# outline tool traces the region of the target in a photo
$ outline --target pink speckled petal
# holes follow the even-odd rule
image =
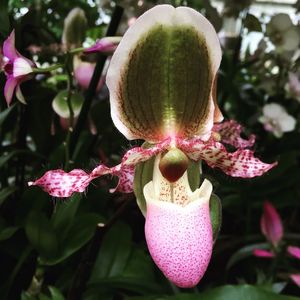
[[[16,88],[20,81],[12,76],[8,76],[5,85],[4,90],[4,94],[6,101],[7,105],[9,106],[11,104],[14,92]]]
[[[40,187],[46,192],[50,195],[56,197],[69,197],[75,192],[83,192],[88,185],[92,179],[87,173],[79,169],[75,169],[68,173],[67,173],[62,170],[54,170],[46,172],[42,177],[37,180],[33,182],[28,182],[29,186],[35,185]]]
[[[255,135],[250,135],[248,139],[245,139],[240,136],[243,130],[243,127],[235,121],[234,120],[230,120],[219,124],[214,125],[213,130],[219,133],[221,137],[221,142],[231,145],[238,149],[240,148],[244,148],[251,147],[254,145],[255,141]]]
[[[264,207],[263,214],[261,218],[261,230],[262,232],[269,241],[276,247],[281,240],[283,236],[283,227],[282,222],[280,216],[273,205],[268,201],[264,201]]]
[[[121,168],[119,172],[114,171],[116,172],[112,175],[114,175],[118,176],[119,180],[117,185],[115,188],[111,189],[110,190],[111,193],[118,192],[125,193],[129,193],[133,192],[133,186],[134,178],[135,166],[131,166],[129,167],[125,167]]]
[[[257,257],[266,258],[274,258],[274,254],[270,251],[261,249],[256,249],[253,251],[253,255]]]
[[[169,202],[160,201],[160,199],[155,199],[155,189],[152,181],[144,187],[144,192],[147,203],[147,210],[145,228],[145,235],[150,254],[157,265],[168,279],[180,287],[186,288],[195,286],[202,278],[208,266],[211,257],[213,244],[212,231],[209,210],[209,200],[212,190],[212,186],[210,182],[206,180],[198,190],[194,192],[196,199],[183,207],[180,205]]]
[[[145,149],[141,147],[136,147],[128,151],[124,156],[121,163],[115,167],[109,168],[102,164],[97,167],[89,174],[82,170],[76,169],[68,173],[61,170],[54,170],[46,172],[42,177],[35,181],[27,183],[31,186],[34,185],[39,186],[50,195],[56,197],[70,197],[75,192],[83,192],[92,180],[103,175],[110,174],[119,177],[119,182],[116,188],[110,190],[111,192],[118,191],[128,193],[133,192],[133,182],[134,168],[137,163],[148,160],[153,156],[164,150],[168,144],[167,140],[148,149]]]
[[[9,59],[9,60],[14,61],[14,59],[18,58],[19,57],[18,53],[15,48],[15,31],[13,30],[5,41],[4,40],[3,47],[3,55]]]
[[[287,251],[290,255],[298,259],[300,259],[300,247],[292,246],[288,246]]]
[[[188,155],[190,159],[197,161],[199,160],[203,160],[211,167],[216,167],[221,169],[225,173],[233,177],[251,178],[253,177],[260,176],[278,164],[276,163],[270,164],[264,163],[257,158],[254,157],[254,152],[247,149],[239,149],[232,153],[228,152],[224,146],[220,143],[213,140],[212,139],[206,142],[199,139],[185,140],[178,139],[177,142],[178,147],[182,150]]]
[[[299,287],[300,287],[300,274],[292,274],[289,276],[295,284]]]

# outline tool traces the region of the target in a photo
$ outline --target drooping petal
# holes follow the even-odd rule
[[[224,123],[214,125],[213,130],[219,133],[221,137],[221,142],[231,145],[238,149],[241,148],[241,149],[251,147],[254,145],[255,141],[255,135],[250,135],[248,139],[241,138],[241,134],[243,130],[243,127],[235,121],[233,120],[228,120],[230,121],[222,122]]]
[[[114,167],[110,168],[102,164],[98,166],[89,174],[82,170],[76,169],[68,173],[59,169],[46,172],[43,176],[35,181],[27,183],[31,186],[34,185],[39,186],[50,195],[56,197],[69,197],[76,192],[84,192],[86,188],[92,180],[98,177],[109,174],[119,177],[119,182],[116,188],[111,190],[112,192],[117,191],[128,193],[133,191],[133,174],[135,165],[140,162],[144,161],[164,150],[168,144],[167,140],[148,149],[145,149],[141,147],[136,147],[128,151],[124,156],[121,163]]]
[[[300,247],[292,246],[288,246],[287,251],[290,255],[298,259],[300,259]]]
[[[273,258],[275,257],[273,253],[271,251],[260,249],[254,249],[253,254],[254,256],[264,258]]]
[[[160,173],[156,158],[153,181],[149,182],[144,188],[144,193],[147,205],[146,221],[145,226],[145,235],[150,254],[157,265],[168,279],[175,283],[178,287],[192,287],[196,285],[204,275],[210,260],[213,246],[212,227],[210,219],[209,205],[209,201],[212,190],[212,186],[210,182],[205,180],[199,189],[191,193],[186,173],[180,181],[170,187]]]
[[[24,104],[26,104],[26,101],[21,90],[20,85],[19,83],[16,88],[16,96],[19,101]]]
[[[11,103],[14,92],[16,87],[19,83],[19,80],[17,79],[12,76],[8,76],[5,85],[4,90],[4,94],[6,101],[7,105],[9,106]]]
[[[186,7],[175,8],[168,5],[158,5],[141,16],[129,29],[125,34],[114,54],[107,75],[107,84],[110,91],[111,110],[112,118],[117,128],[129,139],[142,139],[154,142],[162,140],[167,136],[180,135],[186,137],[201,135],[207,137],[213,125],[214,111],[215,107],[212,92],[216,73],[220,63],[221,53],[218,38],[211,24],[200,14],[194,10]]]
[[[15,48],[15,31],[13,30],[5,41],[4,40],[3,47],[3,55],[9,59],[9,60],[13,61],[17,58],[19,57],[18,53]]]
[[[275,166],[277,163],[270,164],[264,163],[254,156],[253,151],[246,149],[239,149],[232,153],[228,152],[224,146],[220,143],[213,140],[212,139],[206,142],[199,139],[195,139],[187,140],[177,139],[177,143],[178,147],[184,151],[188,155],[190,159],[197,161],[199,160],[203,160],[211,167],[216,167],[221,169],[225,173],[233,177],[251,178],[253,177],[260,176]]]
[[[282,222],[280,216],[273,205],[268,201],[264,201],[264,207],[263,214],[261,218],[261,230],[262,232],[269,241],[276,247],[281,240],[283,236],[283,227]]]
[[[299,287],[300,287],[300,274],[292,274],[289,276],[295,284]]]

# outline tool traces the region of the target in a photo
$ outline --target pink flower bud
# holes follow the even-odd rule
[[[283,228],[281,219],[278,213],[272,204],[268,201],[267,200],[264,204],[264,209],[263,214],[261,218],[261,230],[269,242],[270,241],[273,245],[273,246],[277,247],[279,242],[281,241],[283,234]]]

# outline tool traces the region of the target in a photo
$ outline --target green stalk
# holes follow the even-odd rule
[[[70,155],[72,156],[74,152],[76,146],[79,139],[80,134],[83,129],[88,117],[88,115],[96,90],[99,81],[102,74],[103,70],[107,57],[103,54],[97,53],[97,61],[92,78],[89,85],[88,89],[86,93],[85,100],[81,109],[76,125],[75,125],[73,133],[71,137],[70,146]],[[123,8],[117,5],[114,11],[109,25],[105,36],[115,36],[119,24],[123,13]]]

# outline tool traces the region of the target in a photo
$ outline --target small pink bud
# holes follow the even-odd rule
[[[267,239],[269,241],[276,247],[281,240],[283,236],[283,228],[281,219],[278,213],[272,204],[268,201],[267,200],[264,204],[264,209],[263,214],[261,218],[261,230]]]

